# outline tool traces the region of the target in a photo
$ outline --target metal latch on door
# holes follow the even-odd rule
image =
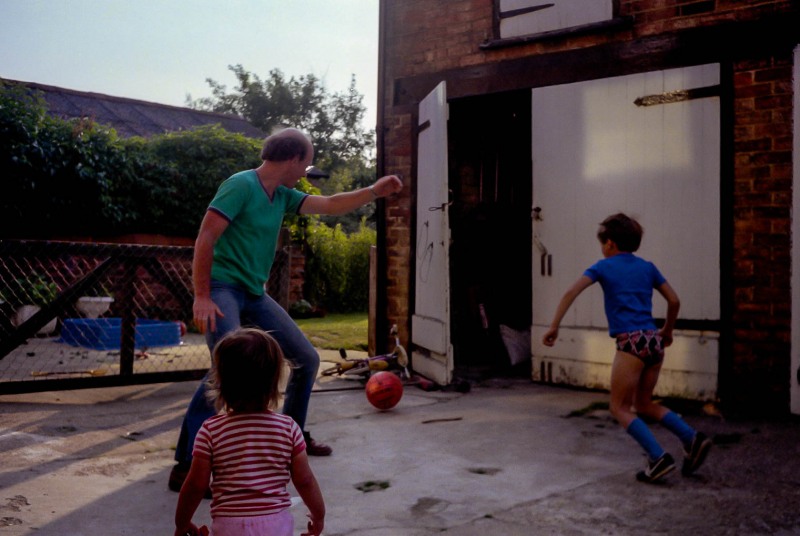
[[[532,240],[534,245],[536,246],[540,253],[540,268],[542,276],[552,276],[552,255],[548,253],[546,246],[541,241],[539,237],[538,232],[534,232]],[[534,207],[532,210],[533,213],[532,217],[535,222],[542,221],[541,212],[541,207]]]

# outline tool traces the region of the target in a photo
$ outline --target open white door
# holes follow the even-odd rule
[[[452,380],[453,362],[453,352],[450,340],[449,229],[448,194],[447,115],[446,86],[442,81],[419,105],[418,140],[417,191],[416,216],[415,304],[412,320],[412,366],[416,372],[442,385],[448,384]]]

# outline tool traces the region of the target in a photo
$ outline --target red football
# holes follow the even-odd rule
[[[403,387],[402,382],[399,377],[392,373],[387,371],[380,371],[371,376],[366,385],[366,396],[369,402],[376,408],[380,410],[387,410],[395,407],[402,397],[403,393]]]

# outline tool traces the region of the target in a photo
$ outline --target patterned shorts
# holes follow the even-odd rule
[[[664,347],[662,339],[656,330],[639,330],[631,332],[619,334],[616,338],[616,344],[617,350],[631,354],[642,360],[646,366],[650,366],[658,364],[662,362],[664,358]]]

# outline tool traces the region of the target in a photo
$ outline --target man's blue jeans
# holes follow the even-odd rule
[[[269,332],[277,340],[292,368],[291,376],[286,388],[283,413],[292,417],[300,428],[304,430],[310,396],[319,366],[319,355],[315,349],[285,310],[266,294],[255,296],[236,285],[211,281],[211,298],[225,316],[216,318],[216,332],[206,332],[206,341],[211,352],[221,336],[240,327],[258,327]],[[206,378],[204,378],[193,397],[184,418],[174,458],[177,462],[190,463],[196,434],[204,421],[217,413],[206,397]]]

